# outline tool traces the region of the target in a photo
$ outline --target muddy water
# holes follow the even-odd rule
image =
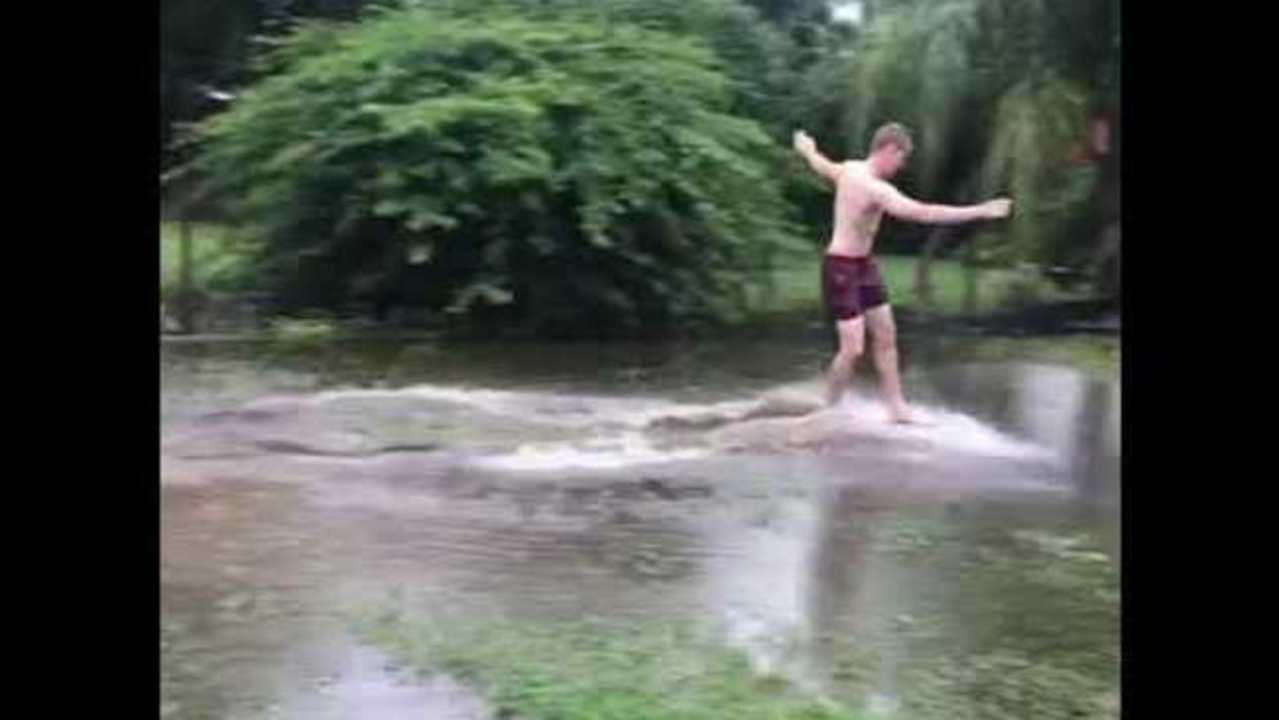
[[[942,359],[908,366],[907,382],[928,427],[887,426],[869,392],[839,409],[813,412],[823,349],[791,344],[657,346],[447,346],[391,342],[298,349],[263,346],[197,345],[166,347],[162,356],[162,715],[168,717],[487,718],[483,702],[445,677],[426,682],[404,678],[350,636],[348,614],[391,599],[422,616],[574,617],[578,615],[692,617],[716,622],[764,668],[785,674],[817,694],[873,700],[891,708],[927,694],[939,657],[1034,658],[1062,677],[1105,676],[1118,666],[1117,598],[1087,599],[1110,590],[1088,584],[1093,568],[1118,568],[1119,402],[1117,380],[1034,363],[949,363]]]

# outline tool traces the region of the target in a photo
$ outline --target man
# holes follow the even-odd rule
[[[960,207],[921,203],[902,194],[887,181],[899,171],[914,150],[910,134],[901,124],[888,123],[874,133],[867,159],[834,163],[817,151],[813,139],[802,130],[794,133],[793,145],[813,171],[835,185],[834,227],[821,270],[823,300],[838,329],[839,347],[827,373],[827,405],[837,404],[850,383],[855,362],[862,352],[868,325],[884,398],[892,421],[906,424],[914,421],[902,393],[898,364],[895,326],[886,288],[875,260],[870,257],[878,225],[884,212],[900,219],[932,224],[951,224],[1008,217],[1012,201],[1001,198],[977,205]]]

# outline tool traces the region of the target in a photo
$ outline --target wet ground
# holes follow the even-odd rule
[[[487,718],[484,702],[449,678],[407,679],[351,635],[350,615],[390,600],[413,614],[436,618],[686,617],[713,621],[760,664],[819,694],[909,708],[943,675],[952,686],[977,687],[977,676],[1035,673],[1055,683],[1084,678],[1100,704],[1118,702],[1119,390],[1116,376],[1024,361],[970,362],[936,350],[905,357],[907,386],[928,426],[889,426],[864,377],[861,395],[834,411],[816,408],[824,348],[794,343],[717,343],[692,346],[446,345],[421,341],[293,347],[228,344],[171,344],[162,351],[162,717]]]

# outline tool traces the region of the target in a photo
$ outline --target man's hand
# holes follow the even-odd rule
[[[843,168],[842,164],[833,162],[821,154],[816,148],[815,142],[812,137],[802,130],[796,130],[793,135],[793,147],[805,160],[813,172],[833,183],[837,182]]]
[[[793,135],[793,147],[801,155],[807,156],[816,149],[815,142],[812,137],[802,130],[796,130]]]
[[[999,198],[983,203],[982,207],[988,219],[1000,219],[1008,217],[1011,212],[1012,200],[1005,198]]]

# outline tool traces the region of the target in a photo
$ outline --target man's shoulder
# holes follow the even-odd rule
[[[883,179],[874,176],[866,170],[865,161],[844,161],[843,166],[842,178],[860,190],[875,196],[879,196],[885,192],[890,192],[894,189],[892,185]]]
[[[896,188],[892,183],[885,179],[866,174],[863,180],[863,187],[874,196],[878,198],[886,195],[890,195],[897,192]]]
[[[839,163],[839,178],[841,183],[850,185],[859,186],[863,185],[866,178],[866,174],[863,167],[864,163],[857,160],[845,160]]]

